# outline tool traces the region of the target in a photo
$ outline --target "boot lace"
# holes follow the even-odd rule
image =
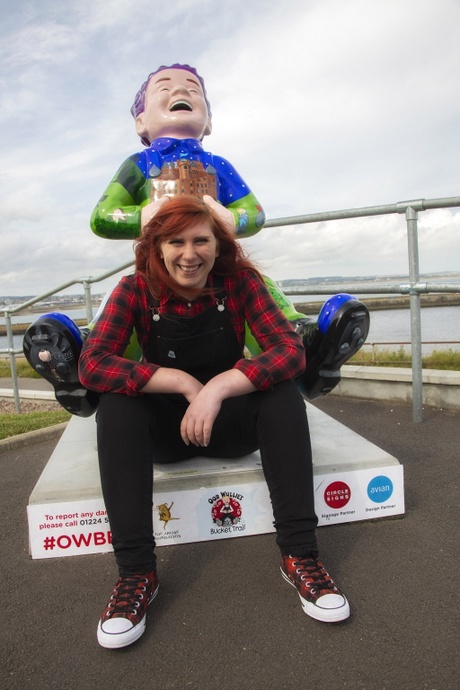
[[[327,594],[339,593],[338,588],[333,580],[323,565],[314,558],[298,558],[293,561],[293,565],[296,573],[304,585],[314,594],[320,596]]]
[[[141,614],[140,608],[145,608],[148,603],[147,593],[149,581],[145,575],[134,575],[124,577],[119,579],[111,595],[107,606],[106,617],[137,615]]]

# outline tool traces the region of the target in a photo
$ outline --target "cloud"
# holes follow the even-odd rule
[[[2,16],[0,66],[0,189],[2,208],[2,242],[0,294],[18,294],[43,291],[72,277],[105,271],[132,256],[131,243],[102,240],[91,233],[88,220],[97,201],[124,158],[140,149],[129,111],[135,93],[150,71],[162,64],[189,62],[204,75],[213,111],[213,134],[205,140],[205,148],[228,158],[247,181],[271,218],[396,202],[404,199],[455,196],[459,194],[457,157],[460,115],[458,30],[460,6],[451,0],[388,0],[383,4],[360,0],[290,0],[282,4],[271,0],[236,1],[216,4],[214,0],[180,0],[158,6],[150,0],[113,0],[109,5],[102,0],[44,0],[40,5],[20,0]],[[244,244],[275,278],[399,272],[407,269],[407,243],[404,216],[383,216],[264,230]],[[425,271],[458,268],[458,212],[448,209],[420,214],[420,261]]]

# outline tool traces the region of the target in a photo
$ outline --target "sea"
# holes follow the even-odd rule
[[[451,349],[460,351],[460,306],[443,306],[441,307],[425,307],[421,311],[422,351],[425,355],[434,350]],[[411,334],[411,318],[409,309],[393,309],[372,311],[370,328],[366,347],[374,346],[389,349],[398,349],[400,344],[410,344]],[[321,302],[325,297],[310,295],[297,295],[289,298],[295,303]],[[79,308],[62,311],[73,319],[86,319],[86,313],[84,309]],[[12,322],[23,323],[33,322],[40,314],[26,315],[12,316]],[[23,336],[14,336],[14,348],[22,348],[22,342]],[[6,336],[0,336],[0,351],[8,347]],[[4,317],[0,317],[0,323],[4,323]],[[365,303],[365,295],[361,298]]]

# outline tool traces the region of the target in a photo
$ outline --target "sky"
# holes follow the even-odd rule
[[[162,64],[187,63],[196,67],[205,80],[213,116],[213,133],[204,140],[204,148],[230,160],[260,201],[269,219],[360,207],[393,204],[402,200],[460,197],[460,0],[239,0],[168,0],[6,0],[0,28],[0,196],[3,214],[0,229],[0,295],[38,295],[70,280],[100,275],[133,258],[132,242],[100,239],[89,228],[90,213],[123,160],[142,149],[129,110],[137,90],[150,72]],[[406,225],[404,215],[387,215],[265,229],[243,243],[253,259],[273,280],[338,275],[408,274]],[[421,272],[460,271],[460,207],[419,213],[419,255]],[[94,288],[95,293],[107,286],[106,280]]]

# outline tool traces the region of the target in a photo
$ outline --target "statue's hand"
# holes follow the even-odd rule
[[[225,225],[227,229],[232,235],[235,233],[235,229],[236,225],[234,216],[231,211],[208,195],[204,195],[203,200],[217,215],[221,219]]]
[[[165,202],[169,201],[169,197],[165,196],[153,201],[142,207],[141,212],[141,230],[143,230],[145,226],[153,217],[156,213],[161,207]]]

